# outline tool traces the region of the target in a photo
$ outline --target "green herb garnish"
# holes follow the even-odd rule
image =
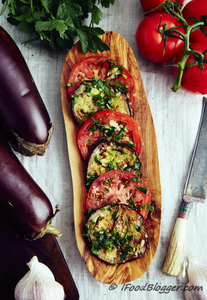
[[[140,187],[136,186],[136,189],[139,190],[145,194],[149,193],[148,192],[147,188],[143,186]]]
[[[47,41],[51,47],[55,50],[69,49],[73,46],[75,37],[78,36],[81,43],[83,54],[90,50],[93,52],[109,50],[109,46],[102,41],[98,36],[104,34],[104,30],[99,27],[95,27],[95,24],[98,25],[103,14],[99,7],[95,4],[99,4],[103,7],[108,8],[109,6],[114,4],[115,0],[43,0],[39,1],[23,0],[2,0],[3,6],[0,12],[1,15],[7,10],[7,21],[13,25],[16,25],[19,30],[26,34],[36,33],[36,36],[32,39],[25,41],[24,44],[29,44],[39,39]],[[89,26],[83,25],[83,20],[88,18],[89,14],[91,18]]]
[[[140,210],[147,209],[152,212],[154,211],[154,207],[153,206],[148,204],[145,204],[140,206]]]
[[[141,232],[142,228],[135,223],[134,225],[135,225],[137,231],[140,232]]]

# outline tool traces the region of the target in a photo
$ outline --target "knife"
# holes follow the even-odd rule
[[[162,272],[170,275],[177,276],[181,275],[181,260],[185,237],[189,214],[194,201],[203,203],[205,201],[207,193],[207,98],[204,97],[203,100],[200,122],[196,139],[188,174],[185,186],[180,208],[178,216],[176,220],[168,249],[167,254],[162,270]]]

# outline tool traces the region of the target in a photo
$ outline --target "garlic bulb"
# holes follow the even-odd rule
[[[28,265],[30,269],[25,275],[18,283],[15,288],[14,294],[15,300],[63,300],[65,296],[63,286],[57,282],[56,282],[53,274],[49,268],[44,264],[39,262],[35,255],[31,260],[27,265]]]
[[[188,257],[188,265],[187,272],[189,281],[186,286],[185,289],[184,295],[186,300],[207,300],[207,265],[200,262],[198,257],[192,255]]]

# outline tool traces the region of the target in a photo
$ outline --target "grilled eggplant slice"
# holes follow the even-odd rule
[[[112,206],[108,205],[102,208],[97,210],[91,214],[86,224],[86,233],[89,243],[91,252],[100,259],[110,264],[120,264],[130,260],[136,259],[142,257],[149,245],[149,239],[148,230],[144,223],[144,218],[139,212],[124,204],[121,204]]]
[[[112,142],[108,141],[109,142],[103,142],[98,145],[93,151],[89,159],[87,168],[86,179],[86,185],[87,189],[89,189],[94,180],[104,173],[108,171],[115,170],[123,170],[132,172],[140,177],[141,177],[141,164],[140,160],[136,151],[127,145],[116,142]]]
[[[128,98],[124,93],[118,91],[112,86],[108,83],[101,80],[95,77],[94,77],[92,81],[84,81],[75,91],[71,98],[72,100],[72,110],[75,118],[80,126],[91,116],[98,111],[105,110],[107,109],[116,111],[127,114],[127,115],[131,116],[131,111]]]

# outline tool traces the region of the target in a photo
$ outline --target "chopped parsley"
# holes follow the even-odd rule
[[[141,232],[142,228],[135,223],[136,230],[139,232]]]
[[[153,206],[148,204],[145,204],[140,206],[140,210],[147,209],[152,212],[154,211],[154,207]]]
[[[134,142],[130,141],[129,141],[125,144],[128,146],[132,148],[134,148]]]
[[[133,199],[131,196],[129,199],[129,206],[134,209],[136,210],[137,209]]]
[[[126,258],[128,254],[128,253],[133,251],[133,247],[128,245],[129,246],[127,246],[123,248],[121,253],[120,256],[121,261],[124,261]]]
[[[112,215],[112,219],[115,220],[118,218],[121,208],[120,204],[119,207],[119,208],[117,212]]]
[[[145,194],[149,193],[148,192],[147,188],[143,186],[140,187],[136,186],[136,189],[139,190]]]
[[[119,65],[115,62],[108,59],[104,60],[109,64],[109,70],[114,70],[115,68],[115,70],[114,74],[117,75],[121,74],[124,70],[123,66]]]

